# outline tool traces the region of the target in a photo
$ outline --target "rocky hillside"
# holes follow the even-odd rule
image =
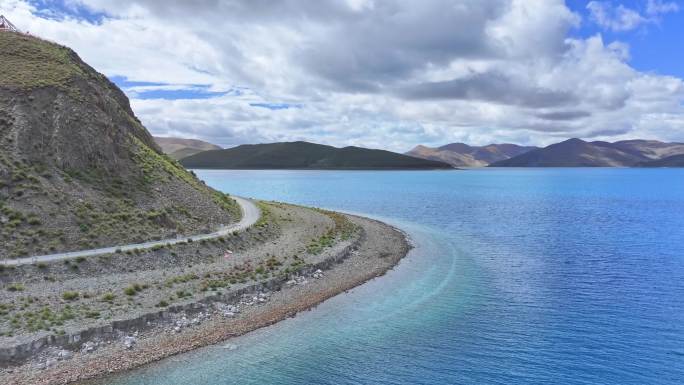
[[[412,156],[425,159],[445,162],[455,167],[484,167],[494,162],[507,159],[538,148],[529,146],[521,146],[514,144],[492,144],[484,146],[472,146],[462,143],[452,143],[439,147],[435,148],[419,145],[414,148],[405,154]]]
[[[666,157],[661,159],[645,162],[640,163],[635,166],[640,167],[661,167],[680,168],[684,167],[684,154],[680,154],[678,155],[674,155]]]
[[[574,138],[523,154],[516,157],[490,164],[494,167],[631,167],[646,162],[659,159],[664,156],[684,153],[684,144],[678,143],[665,143],[657,141],[637,140],[621,141],[613,143],[599,141],[589,142]]]
[[[103,75],[88,66],[71,49],[18,33],[0,33],[0,177],[0,258],[10,258],[147,240],[208,230],[236,219],[240,211],[232,199],[207,187],[176,162],[163,154],[151,136],[135,116],[125,95]]]
[[[382,150],[376,150],[350,146],[342,148],[299,141],[300,142],[289,142],[249,145],[243,145],[229,149],[204,152],[182,159],[180,163],[189,168],[246,169],[433,169],[452,168],[448,164],[437,161],[426,160]]]
[[[154,137],[155,142],[159,145],[163,152],[172,158],[177,160],[205,151],[222,149],[221,147],[201,140],[170,137]]]

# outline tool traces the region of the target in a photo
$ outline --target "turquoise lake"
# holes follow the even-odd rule
[[[235,351],[215,346],[180,355],[106,381],[111,385],[277,384],[684,384],[684,169],[479,169],[460,171],[195,171],[210,186],[236,195],[308,205],[364,214],[390,223],[408,231],[416,247],[393,271],[296,317],[233,340]]]

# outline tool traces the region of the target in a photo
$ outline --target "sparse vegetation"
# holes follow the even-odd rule
[[[326,215],[332,219],[335,225],[323,235],[317,239],[308,244],[306,248],[307,252],[311,254],[320,254],[323,250],[332,246],[339,240],[347,240],[357,231],[357,227],[343,215],[338,213],[319,209],[318,211]]]
[[[67,291],[62,294],[62,297],[64,300],[71,301],[75,300],[79,298],[79,293],[75,291]]]
[[[103,295],[101,300],[104,302],[108,302],[111,303],[115,300],[116,296],[112,293],[110,292]]]
[[[7,286],[7,290],[11,292],[24,291],[25,289],[24,285],[19,283],[15,283]]]
[[[142,285],[137,283],[124,288],[124,293],[128,296],[133,296],[137,294],[147,288],[148,288],[148,285]]]

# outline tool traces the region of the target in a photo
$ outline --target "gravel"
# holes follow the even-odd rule
[[[326,270],[317,269],[306,275],[293,274],[280,291],[263,291],[243,296],[235,303],[215,302],[211,305],[201,304],[201,310],[193,314],[175,313],[170,320],[152,325],[136,334],[122,333],[118,341],[86,341],[72,355],[50,348],[22,366],[0,371],[0,383],[25,384],[62,384],[126,370],[176,354],[211,344],[216,344],[291,316],[302,310],[310,309],[326,299],[350,289],[384,273],[395,265],[408,251],[410,247],[403,233],[380,222],[354,216],[346,216],[361,229],[352,239],[337,242],[334,246],[315,256],[303,256],[305,245],[325,233],[332,224],[330,218],[316,211],[295,206],[279,205],[272,210],[279,216],[282,228],[278,235],[248,249],[234,253],[235,263],[254,261],[274,255],[297,255],[317,261],[333,257],[356,243],[356,249],[342,263],[334,264]],[[220,260],[188,268],[180,267],[159,270],[125,273],[104,282],[102,277],[85,278],[61,284],[76,290],[85,291],[109,290],[112,285],[125,286],[126,282],[158,279],[172,274],[192,272],[199,274],[225,268],[225,261]],[[152,288],[140,305],[116,310],[130,314],[143,312],[164,295]],[[46,284],[40,290],[55,290],[54,286]],[[198,301],[196,296],[187,302]],[[230,291],[239,288],[231,285]]]

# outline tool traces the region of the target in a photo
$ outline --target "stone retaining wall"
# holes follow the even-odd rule
[[[167,309],[146,313],[135,318],[119,320],[115,320],[108,324],[84,329],[63,335],[50,335],[41,337],[29,342],[7,347],[0,347],[0,367],[5,367],[22,364],[45,349],[51,347],[70,350],[78,350],[84,342],[96,339],[103,341],[114,341],[131,332],[148,330],[157,327],[161,324],[172,320],[171,314],[183,312],[190,314],[195,314],[203,310],[212,302],[237,303],[243,295],[256,293],[265,289],[272,291],[280,290],[290,277],[284,277],[274,277],[264,282],[204,298],[196,302],[186,304],[169,306]],[[318,270],[328,270],[334,265],[342,262],[352,254],[366,238],[365,230],[361,229],[361,233],[354,241],[339,252],[317,263],[306,266],[299,270],[295,275],[309,275]]]

